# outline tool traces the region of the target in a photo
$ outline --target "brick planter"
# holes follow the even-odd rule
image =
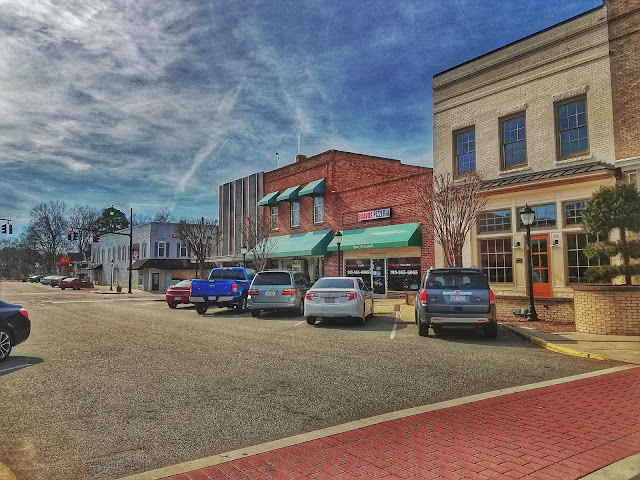
[[[617,335],[640,335],[640,286],[592,285],[573,286],[576,331],[586,333]]]
[[[574,324],[574,318],[573,299],[570,297],[534,297],[536,311],[540,321],[552,321],[567,324]],[[509,321],[520,318],[513,314],[514,309],[529,309],[529,297],[525,295],[502,294],[496,293],[495,297],[496,301],[496,314],[499,321]]]

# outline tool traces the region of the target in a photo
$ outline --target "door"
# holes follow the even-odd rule
[[[534,296],[551,297],[551,278],[549,252],[549,235],[531,235],[531,257],[533,277],[533,288]]]
[[[158,290],[159,290],[159,273],[152,273],[152,287],[151,289],[155,291]]]
[[[386,296],[386,259],[372,259],[372,274],[373,292],[375,295]]]

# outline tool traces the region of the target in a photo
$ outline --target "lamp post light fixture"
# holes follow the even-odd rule
[[[526,241],[527,263],[527,268],[529,287],[529,296],[530,304],[526,318],[527,321],[538,321],[538,317],[535,309],[533,287],[533,272],[531,248],[531,226],[535,219],[535,212],[526,204],[524,208],[520,210],[520,220],[526,228]]]
[[[243,267],[246,268],[246,256],[248,252],[248,249],[246,245],[243,245],[241,248],[241,252],[243,259]]]
[[[341,262],[340,253],[340,248],[342,240],[342,232],[338,231],[334,234],[334,236],[337,246],[337,250],[338,272],[338,276],[342,276]]]

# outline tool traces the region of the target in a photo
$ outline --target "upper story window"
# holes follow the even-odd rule
[[[475,139],[475,129],[471,129],[454,133],[455,147],[455,173],[458,175],[476,171]]]
[[[557,128],[557,132],[559,143],[559,157],[569,157],[588,152],[589,147],[588,140],[587,115],[586,110],[586,97],[556,105]]]
[[[502,121],[502,127],[501,132],[502,136],[501,140],[502,168],[507,169],[525,165],[527,164],[526,143],[525,114],[520,116],[506,119]]]
[[[632,170],[628,171],[624,171],[623,174],[623,178],[624,182],[629,184],[636,185],[639,190],[640,188],[640,183],[638,174],[638,170]]]
[[[147,258],[147,246],[146,242],[143,242],[142,247],[141,258]]]
[[[118,246],[117,255],[117,260],[120,261],[121,259],[122,251],[121,246]]]
[[[489,211],[480,213],[477,221],[479,233],[486,233],[506,231],[511,231],[511,209],[504,209],[506,210]]]
[[[166,243],[163,241],[159,241],[161,242],[156,242],[157,246],[156,251],[156,257],[163,257],[167,256],[166,253]]]
[[[314,223],[320,223],[324,221],[324,197],[320,196],[316,196],[314,199]]]
[[[274,230],[278,230],[278,207],[276,206],[272,206],[271,209],[271,228]]]
[[[176,250],[177,252],[177,256],[180,258],[186,257],[188,256],[187,247],[183,243],[179,242],[178,241]]]
[[[295,227],[299,226],[300,218],[300,204],[298,201],[295,201],[291,202],[291,227]]]
[[[583,210],[586,204],[586,201],[571,201],[563,203],[564,217],[564,222],[566,226],[578,225],[582,222]]]
[[[556,207],[555,203],[551,203],[553,204],[548,204],[536,206],[531,206],[531,208],[535,214],[535,218],[531,228],[552,227],[556,225]],[[519,218],[519,230],[526,230],[526,228],[523,224]],[[522,207],[518,208],[519,213]]]

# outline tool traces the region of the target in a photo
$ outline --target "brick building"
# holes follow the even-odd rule
[[[584,202],[602,185],[612,185],[626,174],[628,180],[637,181],[638,135],[638,1],[611,0],[599,7],[438,74],[433,78],[434,116],[434,173],[449,172],[455,176],[471,171],[478,172],[486,181],[489,197],[486,211],[481,214],[464,250],[464,265],[479,265],[489,277],[492,288],[514,307],[528,304],[515,298],[527,292],[525,230],[519,219],[519,210],[527,204],[537,213],[532,232],[534,294],[539,297],[552,297],[538,313],[544,318],[546,312],[565,312],[571,318],[573,285],[584,282],[584,272],[591,264],[615,261],[607,258],[587,259],[583,252],[584,246],[595,239],[584,233],[580,227]],[[442,254],[436,250],[436,265],[442,265]]]
[[[301,271],[312,280],[325,276],[338,274],[337,245],[333,234],[337,231],[342,231],[341,258],[341,274],[362,277],[378,296],[392,296],[404,291],[417,289],[420,277],[434,262],[433,239],[424,213],[419,210],[415,198],[416,189],[431,185],[432,173],[430,168],[406,165],[397,160],[331,150],[308,158],[299,154],[295,163],[264,173],[264,190],[266,194],[258,203],[270,221],[272,238],[276,247],[271,259],[274,267]]]

